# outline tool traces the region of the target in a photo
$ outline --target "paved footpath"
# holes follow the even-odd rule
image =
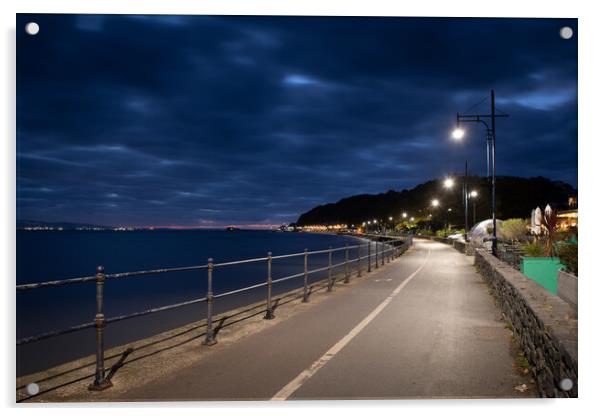
[[[483,397],[525,397],[531,395],[517,392],[514,387],[526,381],[513,370],[514,357],[509,340],[511,333],[505,328],[498,309],[485,284],[472,265],[470,258],[441,243],[416,239],[414,247],[398,260],[362,277],[363,281],[348,288],[344,296],[334,296],[270,327],[227,346],[216,345],[210,360],[202,360],[174,374],[129,390],[117,400],[229,400],[366,399]]]

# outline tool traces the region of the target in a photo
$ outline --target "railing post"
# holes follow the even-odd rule
[[[333,247],[329,246],[328,259],[328,287],[326,291],[331,292],[333,288],[332,271],[332,248]]]
[[[213,324],[213,308],[214,296],[212,287],[213,271],[213,259],[208,257],[207,270],[207,286],[206,303],[207,301],[206,333],[204,341],[201,344],[209,346],[216,344],[217,342],[214,335]]]
[[[391,244],[387,244],[387,263],[390,263],[391,259],[392,252],[392,248]]]
[[[361,244],[358,244],[358,248],[357,253],[358,254],[357,259],[357,277],[361,277]]]
[[[302,302],[306,303],[307,301],[308,303],[308,252],[307,247],[304,251],[304,281],[303,298]]]
[[[112,386],[112,382],[105,377],[104,358],[104,329],[106,325],[104,313],[104,284],[105,280],[104,267],[98,265],[96,275],[96,299],[97,309],[95,317],[96,339],[96,367],[94,381],[88,388],[91,390],[98,391],[103,390]]]
[[[371,240],[369,240],[368,245],[368,266],[367,271],[368,273],[371,272]]]
[[[268,255],[267,272],[268,276],[267,277],[267,297],[266,314],[263,319],[273,319],[274,317],[272,302],[272,253],[268,251],[267,257]]]
[[[379,247],[379,243],[377,240],[375,243],[375,269],[377,269],[379,268],[378,251]]]
[[[385,244],[383,241],[381,244],[381,265],[384,266],[385,262]]]
[[[348,284],[350,282],[349,265],[348,267],[349,258],[348,243],[346,243],[345,246],[345,278],[344,283]]]

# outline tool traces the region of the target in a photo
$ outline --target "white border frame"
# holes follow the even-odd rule
[[[83,405],[90,413],[99,414],[125,407],[128,414],[145,407],[144,415],[172,413],[198,414],[198,406],[207,411],[243,411],[247,414],[305,414],[316,411],[331,412],[335,406],[347,414],[363,414],[370,408],[377,408],[379,413],[394,414],[401,412],[430,412],[468,415],[475,414],[502,415],[523,410],[553,414],[574,414],[596,404],[602,371],[598,351],[602,345],[598,329],[600,312],[596,295],[602,293],[601,273],[595,267],[596,252],[595,225],[593,216],[595,207],[602,207],[596,170],[600,148],[599,108],[602,62],[599,50],[602,31],[602,21],[595,2],[509,0],[485,3],[481,0],[426,0],[405,2],[334,0],[279,1],[271,0],[224,0],[220,1],[184,0],[154,0],[126,2],[122,0],[52,0],[21,0],[1,3],[3,27],[1,78],[3,92],[0,124],[3,128],[1,175],[4,199],[1,205],[2,235],[0,254],[2,269],[2,315],[4,322],[2,333],[2,404],[12,411],[17,407],[25,408],[27,413],[38,409],[53,414],[80,413]],[[212,14],[382,16],[517,17],[562,17],[579,18],[579,183],[581,259],[580,306],[580,361],[579,400],[443,400],[320,402],[272,403],[261,402],[112,404],[20,405],[14,405],[15,393],[15,319],[15,153],[15,16],[16,12],[23,13]]]

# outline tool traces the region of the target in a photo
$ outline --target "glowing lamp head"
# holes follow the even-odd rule
[[[446,178],[444,181],[444,186],[445,188],[449,188],[453,187],[454,183],[453,179],[449,178]]]
[[[452,138],[455,140],[461,140],[464,136],[464,130],[458,127],[452,131]]]
[[[478,196],[478,195],[477,191],[473,190],[472,192],[471,190],[470,196],[473,197],[473,198]]]
[[[393,219],[394,218],[390,216],[389,219],[389,221],[392,221]]]
[[[431,203],[433,207],[435,207],[439,206],[439,200],[437,199],[433,199]]]
[[[412,223],[414,221],[414,217],[411,217],[410,220]]]
[[[404,212],[402,215],[403,218],[406,218],[407,217],[407,213]]]

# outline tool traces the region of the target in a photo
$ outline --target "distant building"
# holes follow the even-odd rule
[[[561,230],[566,230],[570,228],[578,228],[578,212],[577,208],[572,210],[559,211],[557,215],[558,219],[558,225]]]
[[[578,203],[577,196],[576,195],[568,197],[567,210],[558,211],[557,215],[558,217],[558,223],[561,230],[566,230],[570,228],[578,228]]]

